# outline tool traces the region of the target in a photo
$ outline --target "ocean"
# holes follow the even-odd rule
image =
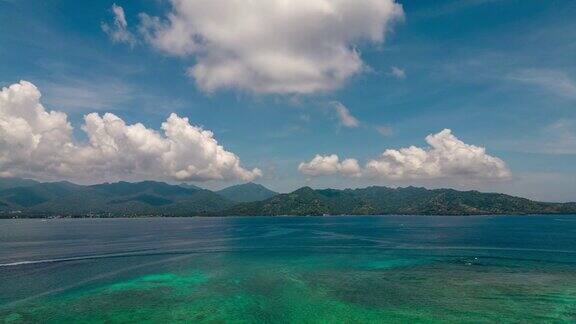
[[[401,216],[152,218],[126,219],[26,219],[0,220],[0,322],[11,323],[432,323],[492,322],[509,323],[576,323],[576,215],[532,216]]]

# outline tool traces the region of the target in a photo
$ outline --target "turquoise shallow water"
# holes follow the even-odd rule
[[[4,220],[0,225],[0,320],[9,323],[169,322],[244,323],[398,323],[525,322],[576,323],[576,216],[489,216],[467,217],[383,216],[376,217],[187,218],[183,219]]]

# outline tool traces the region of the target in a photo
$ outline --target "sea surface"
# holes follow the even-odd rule
[[[537,216],[396,216],[169,218],[111,219],[0,220],[0,323],[296,323],[576,323],[576,216]]]

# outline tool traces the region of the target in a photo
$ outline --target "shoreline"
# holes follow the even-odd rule
[[[0,220],[22,220],[26,219],[39,220],[81,219],[156,219],[167,218],[174,219],[197,218],[207,219],[214,218],[298,218],[343,217],[431,217],[498,217],[533,216],[576,216],[576,213],[510,213],[494,214],[488,213],[482,214],[477,214],[350,214],[328,215],[213,215],[196,215],[186,216],[164,215],[147,215],[127,216],[109,217],[87,216],[64,216],[56,217],[52,216],[38,217],[30,217],[26,216],[22,217],[0,217]]]

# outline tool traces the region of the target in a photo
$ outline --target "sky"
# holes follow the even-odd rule
[[[567,0],[458,0],[436,1],[396,0],[258,0],[250,1],[230,0],[56,1],[0,0],[0,176],[16,176],[48,181],[68,180],[80,183],[126,180],[158,180],[174,183],[189,182],[212,190],[252,180],[284,193],[306,185],[317,188],[353,188],[373,185],[443,187],[506,193],[546,201],[576,201],[576,2]]]

